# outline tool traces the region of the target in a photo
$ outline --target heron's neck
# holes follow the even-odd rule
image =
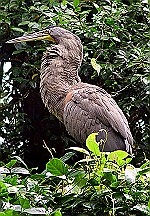
[[[64,46],[60,44],[59,45],[55,45],[50,48],[47,48],[47,50],[43,57],[42,61],[41,70],[41,75],[49,74],[53,80],[54,82],[54,77],[57,83],[60,81],[61,82],[65,82],[69,85],[73,85],[81,80],[78,74],[82,60],[82,56],[81,58],[82,53],[80,54],[79,50],[75,47],[69,47],[68,49]]]
[[[80,82],[80,76],[79,78],[78,73],[81,63],[82,59],[81,54],[79,56],[78,50],[73,49],[75,50],[67,49],[61,45],[56,45],[49,48],[48,48],[42,59],[41,72],[41,95],[44,103],[45,103],[51,113],[55,114],[61,121],[63,110],[60,110],[63,108],[63,104],[66,96],[72,86],[77,83]]]

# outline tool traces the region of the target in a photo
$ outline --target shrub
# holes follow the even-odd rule
[[[41,173],[33,174],[34,169],[28,169],[27,165],[18,157],[14,157],[11,161],[0,168],[1,177],[0,186],[1,206],[0,215],[53,215],[57,216],[66,215],[119,215],[150,215],[150,203],[149,196],[150,172],[149,161],[145,159],[145,160],[140,168],[136,168],[130,163],[132,159],[130,155],[126,152],[119,150],[109,153],[99,152],[99,144],[95,142],[95,134],[91,134],[88,138],[86,143],[88,150],[72,147],[61,159],[55,158],[50,159],[46,165],[46,169]],[[85,154],[87,156],[72,166],[70,166],[65,162],[73,155],[73,151],[79,151]],[[23,167],[20,166],[21,163]]]

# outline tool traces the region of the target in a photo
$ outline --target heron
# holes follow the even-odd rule
[[[127,119],[113,98],[103,89],[95,85],[82,82],[79,76],[79,72],[83,57],[83,47],[80,38],[70,31],[58,26],[52,26],[38,32],[30,33],[26,35],[7,41],[7,43],[13,43],[37,40],[46,40],[51,41],[51,45],[46,50],[42,58],[40,74],[40,91],[42,100],[49,111],[51,113],[57,117],[65,126],[68,133],[77,141],[83,144],[91,133],[97,133],[96,141],[105,140],[103,147],[99,147],[104,151],[109,152],[117,150],[125,150],[131,154],[132,152],[133,139]]]

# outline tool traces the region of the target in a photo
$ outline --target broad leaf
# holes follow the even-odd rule
[[[90,134],[86,140],[86,145],[89,150],[96,156],[100,156],[101,154],[100,149],[99,151],[99,146],[95,139],[95,136],[99,133],[94,133]]]
[[[116,150],[118,151],[111,152],[108,156],[108,160],[111,161],[116,161],[121,160],[125,158],[129,155],[128,153],[122,150]]]
[[[10,162],[6,164],[6,167],[9,168],[13,167],[17,162],[17,160],[11,160]]]
[[[75,8],[78,7],[78,6],[80,2],[80,0],[74,0],[73,3],[73,4]]]
[[[67,174],[68,171],[66,166],[65,165],[63,161],[57,158],[54,158],[50,160],[46,165],[46,167],[47,171],[48,171],[54,175],[57,176],[59,176]]]
[[[96,70],[98,75],[99,75],[101,68],[102,67],[98,64],[97,63],[95,58],[92,58],[91,60],[91,64],[94,69]]]
[[[19,199],[20,204],[22,208],[26,209],[30,208],[30,204],[29,199],[25,198],[24,198],[20,196]]]

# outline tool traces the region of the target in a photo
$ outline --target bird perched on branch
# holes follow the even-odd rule
[[[132,147],[133,139],[129,127],[128,122],[122,111],[111,96],[103,89],[97,86],[81,82],[81,80],[78,74],[81,64],[83,56],[83,48],[79,37],[67,30],[60,27],[56,27],[52,26],[44,30],[7,41],[7,43],[15,43],[24,41],[43,40],[48,40],[54,43],[51,47],[48,47],[42,59],[40,79],[41,77],[40,88],[41,96],[44,103],[48,110],[58,118],[65,126],[68,133],[78,141],[84,143],[88,135],[94,132],[97,132],[96,141],[105,140],[103,148],[104,151],[112,151],[120,149],[125,150],[132,153]]]

